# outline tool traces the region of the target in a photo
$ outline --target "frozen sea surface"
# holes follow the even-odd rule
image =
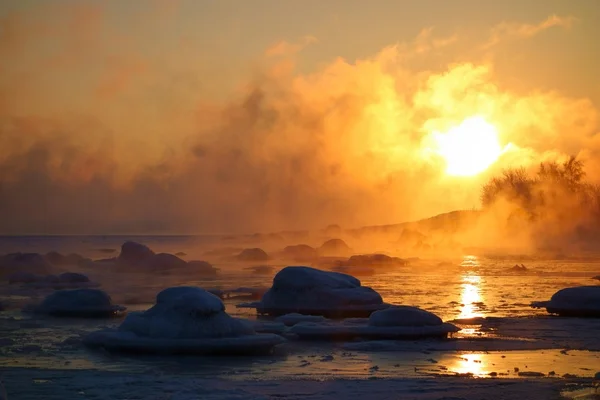
[[[386,302],[416,306],[435,313],[446,321],[454,320],[463,330],[450,341],[318,343],[292,341],[280,347],[273,356],[256,358],[136,357],[91,351],[81,346],[81,336],[96,329],[119,326],[121,320],[70,320],[24,315],[19,310],[22,305],[41,299],[48,291],[22,291],[0,282],[0,301],[8,308],[0,313],[0,375],[11,399],[61,398],[152,399],[272,399],[276,398],[305,399],[345,398],[360,396],[371,399],[411,398],[420,399],[520,398],[537,399],[561,398],[560,392],[583,393],[591,386],[591,378],[600,368],[600,319],[571,319],[548,316],[544,310],[529,308],[530,301],[549,299],[553,293],[564,287],[597,284],[592,278],[600,273],[600,260],[553,260],[535,261],[519,259],[492,260],[481,257],[466,256],[455,260],[417,260],[408,266],[379,271],[374,275],[359,277],[365,286],[371,286],[381,294]],[[205,259],[221,269],[217,277],[173,276],[107,272],[99,268],[81,270],[111,295],[115,304],[125,305],[131,310],[143,310],[153,305],[156,293],[169,286],[196,285],[206,288],[268,287],[277,268],[296,263],[275,259],[267,263],[276,267],[272,273],[249,273],[246,267],[223,258],[204,256],[207,249],[230,246],[214,238],[154,237],[132,239],[145,243],[156,251],[185,252],[184,259]],[[41,238],[0,239],[0,253],[20,251],[78,253],[91,258],[115,257],[121,243],[130,237],[73,237]],[[232,315],[254,318],[252,310],[235,308],[243,299],[226,299],[227,311]],[[511,266],[523,263],[528,269],[524,272],[511,272]],[[282,244],[266,247],[267,251],[276,251]],[[253,247],[235,243],[233,247]]]

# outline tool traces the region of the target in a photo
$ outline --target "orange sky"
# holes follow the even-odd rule
[[[600,10],[595,1],[509,1],[496,4],[472,0],[403,2],[374,0],[369,6],[359,1],[159,1],[137,2],[17,1],[0,3],[0,218],[7,222],[1,233],[155,232],[192,232],[239,231],[313,227],[335,222],[345,226],[397,222],[455,209],[478,207],[480,185],[504,167],[534,165],[541,160],[577,154],[587,161],[589,175],[594,180],[600,129],[598,123],[600,48],[596,42]],[[445,132],[472,116],[481,116],[497,128],[501,145],[510,148],[484,172],[473,177],[449,177],[444,172],[444,160],[427,151],[433,131]]]

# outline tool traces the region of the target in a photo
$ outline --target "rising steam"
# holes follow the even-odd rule
[[[174,72],[159,61],[131,52],[114,32],[104,23],[101,11],[84,6],[60,11],[47,7],[60,18],[30,30],[44,13],[38,10],[5,17],[0,43],[0,59],[7,60],[0,74],[0,216],[4,233],[132,233],[246,232],[321,227],[334,222],[346,227],[401,222],[451,210],[479,207],[480,187],[489,177],[507,167],[530,166],[568,154],[579,154],[588,161],[598,150],[598,113],[589,101],[544,92],[516,93],[495,83],[493,65],[472,59],[428,71],[415,67],[415,58],[422,64],[431,51],[454,45],[458,38],[434,38],[430,30],[423,31],[413,43],[391,46],[366,59],[349,62],[339,58],[309,73],[298,72],[295,66],[304,46],[315,44],[312,37],[299,44],[279,44],[266,51],[257,70],[239,66],[246,78],[233,95],[216,97],[203,92],[203,83],[219,79],[203,75],[203,67],[186,49],[173,50],[172,58],[187,68]],[[483,116],[498,128],[501,143],[512,147],[487,171],[472,179],[447,177],[444,162],[427,151],[428,137],[435,131],[444,132],[472,116]],[[35,45],[40,40],[51,41],[62,51],[46,56]],[[588,177],[595,180],[597,164],[586,162]]]

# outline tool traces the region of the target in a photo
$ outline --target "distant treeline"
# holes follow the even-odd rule
[[[523,222],[533,223],[541,228],[572,235],[574,231],[579,234],[587,234],[597,230],[600,226],[600,186],[587,182],[583,163],[573,156],[564,162],[543,162],[536,171],[528,173],[524,168],[504,170],[501,176],[495,177],[483,186],[481,197],[483,209],[492,209],[496,207],[507,207],[510,212],[509,223],[511,218]]]

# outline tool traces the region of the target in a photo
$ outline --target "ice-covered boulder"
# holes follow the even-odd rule
[[[167,271],[175,269],[179,269],[187,267],[188,263],[180,258],[172,254],[166,253],[159,253],[150,257],[148,261],[145,269],[155,272]]]
[[[386,309],[374,312],[368,320],[359,320],[336,322],[315,323],[309,322],[302,322],[292,327],[289,332],[297,335],[301,339],[332,340],[349,340],[357,338],[378,340],[387,339],[399,340],[404,339],[439,338],[446,338],[450,333],[459,332],[459,328],[452,324],[443,322],[439,317],[432,313],[415,307],[405,306],[392,306]]]
[[[320,255],[335,256],[340,256],[348,254],[353,250],[341,239],[335,238],[326,241],[322,244],[318,250]]]
[[[261,354],[270,353],[274,347],[284,341],[283,337],[273,334],[258,334],[247,321],[231,317],[226,313],[224,303],[216,296],[198,287],[173,287],[161,291],[156,298],[156,304],[145,312],[131,313],[117,330],[110,330],[95,332],[87,336],[84,341],[86,345],[103,347],[108,350],[159,353],[181,353],[188,354],[192,353],[209,355],[222,354]]]
[[[282,252],[282,256],[287,259],[292,260],[296,262],[311,262],[318,258],[319,256],[317,249],[305,244],[299,244],[297,245],[291,245],[284,248]]]
[[[241,251],[235,258],[240,261],[251,262],[257,262],[266,261],[270,259],[270,258],[266,252],[260,248],[248,248]]]
[[[5,274],[12,274],[18,272],[29,272],[35,274],[47,274],[52,272],[53,266],[41,255],[37,253],[11,253],[0,257],[0,273]]]
[[[66,283],[89,283],[90,279],[85,275],[80,273],[70,272],[61,273],[58,277],[59,282]]]
[[[66,255],[60,253],[55,251],[53,251],[48,253],[44,256],[46,260],[55,266],[75,266],[82,262],[85,258],[78,254],[73,253]]]
[[[59,290],[66,289],[89,288],[100,286],[97,282],[91,282],[87,276],[83,274],[72,272],[66,272],[58,275],[35,276],[38,279],[27,282],[23,282],[24,287],[35,289],[48,289]]]
[[[123,314],[126,310],[124,306],[113,305],[110,296],[103,291],[96,289],[84,288],[86,289],[60,290],[55,292],[46,297],[42,303],[30,311],[37,313],[56,316],[89,318],[118,316]]]
[[[378,293],[369,287],[363,287],[358,279],[352,276],[336,272],[331,272],[303,266],[289,266],[278,272],[274,277],[272,287],[267,291],[259,302],[239,305],[237,307],[245,307],[256,308],[258,313],[276,316],[292,313],[296,313],[308,315],[320,315],[328,317],[335,317],[368,316],[374,311],[388,307]]]
[[[600,286],[581,286],[562,289],[555,293],[549,301],[544,301],[534,302],[530,305],[535,308],[545,308],[550,313],[562,316],[583,317],[600,317]]]
[[[203,275],[208,276],[217,275],[218,269],[208,262],[199,260],[192,260],[187,263],[187,270],[191,273]]]
[[[155,254],[150,248],[142,244],[135,242],[131,241],[127,241],[122,245],[120,254],[117,259],[119,263],[130,266],[138,266],[142,267],[145,266],[154,258]]]

